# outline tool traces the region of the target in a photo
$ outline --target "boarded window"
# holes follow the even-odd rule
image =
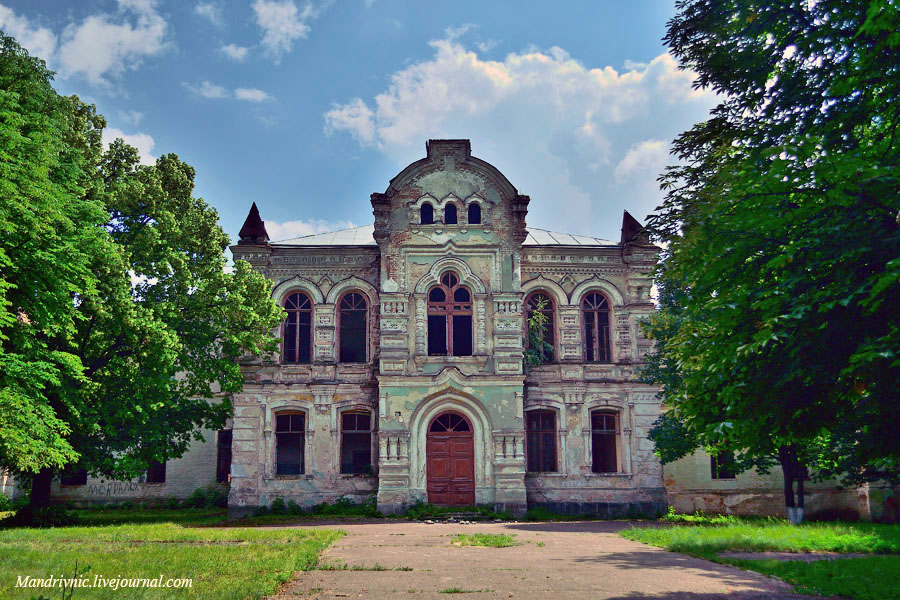
[[[166,479],[166,462],[151,461],[146,472],[146,483],[165,483]]]
[[[429,225],[434,223],[434,217],[433,206],[429,202],[423,203],[420,209],[420,223],[424,225]]]
[[[343,296],[340,302],[339,323],[340,327],[339,344],[339,360],[343,363],[366,363],[367,331],[367,303],[365,298],[361,293],[353,292]]]
[[[61,475],[60,482],[63,485],[87,485],[87,473],[86,469],[80,468],[75,468],[77,469],[68,470]]]
[[[217,446],[217,456],[216,481],[220,483],[226,483],[230,481],[230,473],[232,458],[232,430],[220,430],[218,433]]]
[[[468,224],[481,224],[481,208],[478,203],[472,202],[468,207]]]
[[[344,412],[341,420],[342,428],[341,453],[341,473],[348,474],[359,474],[372,473],[372,459],[371,414],[367,412]]]
[[[526,416],[526,448],[527,472],[557,472],[556,425],[555,411],[536,410],[528,412]]]
[[[312,346],[312,302],[306,294],[297,292],[291,294],[286,298],[284,306],[287,315],[283,327],[283,363],[298,363],[305,364],[311,362]]]
[[[429,291],[427,312],[428,330],[428,355],[470,356],[473,352],[472,311],[472,299],[469,290],[461,286],[458,276],[452,272],[446,272],[441,276],[440,284]]]
[[[554,305],[549,295],[543,292],[535,292],[529,296],[526,302],[527,311],[526,334],[526,346],[536,352],[542,363],[554,362],[555,352],[555,324]],[[529,324],[535,321],[535,313],[542,315],[543,326],[539,330],[532,332]]]
[[[715,480],[720,479],[735,479],[734,460],[734,455],[730,452],[720,452],[711,456],[710,455],[711,478]]]
[[[606,363],[611,361],[610,350],[610,314],[608,300],[602,295],[598,293],[588,293],[582,303],[582,311],[584,327],[584,349],[586,362],[597,362]]]
[[[457,206],[451,203],[445,206],[444,224],[457,224],[458,222]]]
[[[619,472],[619,419],[617,413],[606,411],[591,411],[592,470],[596,473],[608,473]]]
[[[300,413],[288,413],[276,415],[276,475],[296,475],[304,473],[305,416]]]

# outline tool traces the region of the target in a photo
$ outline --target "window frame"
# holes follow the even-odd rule
[[[594,408],[589,411],[590,427],[591,469],[592,473],[597,474],[615,474],[624,472],[622,441],[621,412],[617,410],[609,408]],[[612,471],[606,470],[600,470],[596,460],[597,450],[597,436],[613,436],[613,448],[615,452],[615,459],[616,470]],[[598,429],[594,427],[594,415],[610,416],[614,418],[614,428],[611,432],[609,429]]]
[[[306,474],[306,461],[307,455],[306,448],[307,438],[308,416],[306,411],[298,410],[280,410],[272,414],[274,426],[273,430],[274,436],[273,474],[277,477],[296,477]],[[300,437],[298,446],[299,454],[299,473],[280,473],[278,457],[279,455],[279,434],[289,434],[294,435],[299,434]],[[288,430],[279,430],[278,418],[282,416],[298,416],[302,417],[302,427],[298,430],[292,429],[292,422],[289,422]]]
[[[336,305],[336,315],[337,335],[336,354],[335,359],[338,364],[365,364],[369,362],[370,312],[370,307],[371,303],[369,297],[361,290],[355,289],[351,289],[342,293],[338,299]],[[344,300],[352,294],[356,294],[361,297],[365,306],[364,310],[363,335],[364,340],[363,357],[363,361],[343,361],[341,357],[341,349],[343,345],[343,314],[344,310],[342,307]],[[350,310],[359,310],[357,309],[347,309]]]
[[[559,446],[558,411],[551,408],[536,408],[525,412],[525,453],[526,473],[559,473]],[[549,416],[552,420],[552,428],[544,428],[534,429],[530,427],[533,415]],[[548,439],[552,440],[553,455],[552,462],[552,468],[546,469],[544,448]],[[537,454],[540,464],[538,469],[532,469],[532,454],[530,449],[532,445],[531,439],[536,439],[539,447]]]
[[[162,484],[166,483],[166,467],[167,461],[150,461],[145,472],[144,482],[148,484]]]
[[[549,307],[541,311],[545,314],[549,313],[549,321],[550,344],[552,347],[552,353],[548,361],[542,361],[541,364],[554,364],[558,362],[557,358],[558,352],[556,330],[557,332],[556,321],[557,310],[555,297],[549,291],[542,289],[537,289],[528,293],[524,301],[525,313],[524,329],[525,337],[525,348],[530,348],[530,341],[529,320],[533,312],[530,305],[533,298],[539,295],[544,295],[549,301]]]
[[[314,314],[315,304],[311,295],[304,290],[299,289],[288,292],[284,297],[281,304],[283,309],[287,314],[283,320],[281,330],[281,364],[312,364],[314,357]],[[286,357],[286,350],[287,346],[286,339],[288,323],[291,313],[297,313],[296,334],[295,360],[289,361]],[[309,361],[300,361],[300,351],[302,339],[299,313],[309,313],[309,339],[308,343],[309,351]],[[304,297],[308,302],[309,308],[294,308],[288,309],[287,304],[293,297],[298,295]]]
[[[585,363],[609,364],[614,362],[612,338],[613,327],[612,322],[612,303],[607,295],[597,290],[590,290],[582,296],[579,307],[582,324],[581,330],[582,340],[583,359]],[[586,308],[587,300],[593,296],[597,296],[603,300],[606,306],[605,310],[597,308]],[[594,343],[589,346],[587,331],[588,325],[587,313],[594,314],[592,327],[594,336]],[[605,356],[600,358],[601,350],[600,339],[605,339]],[[605,312],[605,331],[601,326],[601,317]],[[589,357],[589,347],[594,357]],[[606,334],[601,336],[601,332]]]
[[[339,472],[343,475],[363,475],[370,476],[375,474],[375,454],[373,448],[373,444],[375,429],[375,412],[369,409],[359,408],[353,408],[344,410],[339,413],[340,438],[339,453]],[[366,471],[358,472],[352,470],[348,471],[344,471],[345,445],[345,434],[357,435],[364,434],[368,434],[369,464]],[[354,429],[350,430],[345,429],[344,424],[344,418],[351,415],[364,415],[368,416],[369,422],[369,426],[367,430]]]
[[[436,316],[444,317],[444,321],[446,344],[446,354],[432,353],[429,342],[430,331],[426,331],[426,352],[428,356],[474,356],[474,296],[470,288],[464,285],[458,273],[450,269],[441,273],[438,283],[429,288],[426,295],[426,325],[430,321],[429,317]],[[454,335],[453,321],[455,316],[469,316],[471,329],[470,336],[470,354],[455,354],[453,341]],[[455,293],[459,290],[466,290],[470,299],[466,302],[455,301]],[[444,301],[431,301],[431,293],[436,289],[441,289],[444,293],[445,297]],[[455,276],[456,282],[452,285],[447,285],[444,278],[449,275]]]

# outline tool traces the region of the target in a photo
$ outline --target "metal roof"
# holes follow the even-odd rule
[[[337,231],[310,235],[286,240],[270,242],[274,245],[289,246],[375,246],[374,233],[374,224]],[[555,232],[533,228],[526,228],[528,234],[522,246],[582,246],[586,247],[617,246],[616,242],[593,237]]]

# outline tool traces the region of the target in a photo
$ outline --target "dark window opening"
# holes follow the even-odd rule
[[[594,411],[591,414],[592,456],[592,471],[596,473],[611,473],[619,471],[618,451],[619,441],[619,422],[617,413]]]
[[[372,473],[371,446],[372,442],[371,431],[371,415],[367,413],[344,412],[342,416],[341,467],[341,473],[348,474],[359,474]]]
[[[582,302],[582,309],[584,328],[584,346],[586,362],[595,362],[606,363],[611,361],[610,350],[610,315],[608,299],[598,293],[589,293]]]
[[[468,224],[481,224],[481,208],[479,204],[472,202],[468,207]]]
[[[87,470],[80,467],[79,469],[69,470],[63,473],[59,480],[62,485],[87,485]]]
[[[554,307],[551,299],[546,293],[536,292],[528,297],[526,304],[527,310],[526,335],[526,347],[535,351],[540,359],[541,363],[550,363],[554,361],[555,353],[555,324]],[[536,312],[543,316],[543,324],[540,330],[532,332],[530,324],[534,319]]]
[[[343,363],[361,363],[366,362],[367,332],[367,303],[363,295],[355,292],[344,295],[340,303],[339,323],[340,327],[339,342],[339,361]]]
[[[459,414],[448,412],[437,417],[430,426],[429,431],[434,433],[449,432],[470,432],[470,427],[468,421]]]
[[[428,334],[428,355],[470,356],[473,354],[472,309],[471,294],[469,290],[461,286],[458,276],[452,272],[446,272],[441,276],[440,284],[429,291],[427,312]]]
[[[276,415],[276,475],[298,475],[304,473],[305,415],[297,413],[289,413]]]
[[[153,461],[149,463],[146,473],[146,483],[165,483],[166,479],[166,462]]]
[[[529,411],[526,416],[526,448],[527,472],[557,472],[556,426],[555,411]]]
[[[736,475],[734,468],[734,458],[733,453],[725,451],[726,452],[720,452],[710,457],[711,478],[715,480],[720,479],[735,479]]]
[[[283,363],[303,364],[311,363],[312,347],[312,302],[308,296],[300,292],[291,294],[286,298],[284,306],[287,315],[283,328]]]
[[[217,446],[217,456],[216,481],[220,483],[228,483],[230,480],[230,473],[232,458],[232,430],[220,430],[218,433]]]
[[[445,206],[444,224],[458,224],[457,207],[452,203]]]
[[[431,204],[426,202],[421,206],[420,211],[420,223],[424,225],[429,225],[434,223],[434,217],[433,208]]]

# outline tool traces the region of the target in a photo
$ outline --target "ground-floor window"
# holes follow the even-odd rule
[[[620,471],[619,451],[620,439],[619,415],[615,412],[598,410],[591,412],[592,471],[596,473],[611,473]]]
[[[232,430],[222,430],[218,432],[217,447],[217,458],[216,481],[220,483],[226,483],[230,481],[230,473],[232,458]]]
[[[734,464],[734,457],[732,452],[720,452],[710,456],[710,460],[711,478],[715,480],[722,479],[735,479]]]
[[[275,475],[298,475],[304,473],[305,414],[300,413],[287,413],[276,415],[276,446]]]
[[[370,412],[343,412],[341,422],[342,427],[341,450],[341,473],[348,474],[359,474],[372,473],[372,448],[371,416]]]
[[[146,483],[165,483],[166,479],[166,462],[153,461],[149,463],[145,479]]]
[[[528,472],[557,472],[556,424],[555,412],[550,410],[535,410],[527,412],[526,421],[526,455]]]
[[[87,481],[87,473],[86,469],[81,468],[67,471],[63,473],[60,479],[60,483],[63,485],[86,485]]]

